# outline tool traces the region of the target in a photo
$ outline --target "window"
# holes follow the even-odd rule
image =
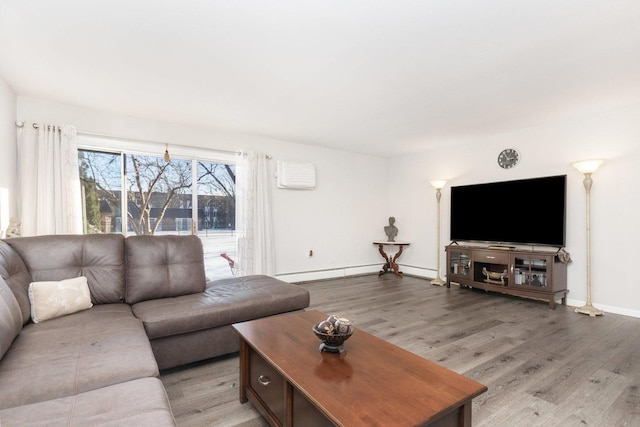
[[[231,164],[214,163],[205,161],[197,161],[196,175],[197,197],[197,219],[198,223],[197,232],[203,243],[205,250],[205,266],[212,266],[212,276],[216,272],[218,277],[223,272],[227,273],[227,277],[232,276],[231,262],[220,255],[224,255],[236,260],[235,205],[236,200],[235,185],[235,165]]]
[[[205,255],[205,269],[209,279],[231,277],[232,271],[227,257],[234,259],[236,250],[235,219],[235,165],[195,159],[173,159],[169,162],[152,155],[80,149],[78,157],[84,204],[83,216],[85,233],[122,233],[126,235],[195,234],[202,239]]]

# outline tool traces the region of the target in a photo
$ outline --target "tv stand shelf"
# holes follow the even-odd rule
[[[447,257],[447,288],[453,283],[465,287],[476,288],[499,293],[541,300],[548,301],[550,308],[554,309],[558,297],[562,304],[566,304],[567,286],[567,265],[559,260],[556,252],[534,251],[506,248],[498,248],[452,244],[446,247]]]

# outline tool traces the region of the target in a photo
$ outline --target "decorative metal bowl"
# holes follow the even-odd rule
[[[346,333],[335,333],[331,334],[323,332],[318,328],[318,325],[314,325],[312,329],[315,334],[322,342],[319,347],[319,350],[329,352],[344,354],[346,352],[343,345],[346,340],[350,338],[353,333],[353,329]]]

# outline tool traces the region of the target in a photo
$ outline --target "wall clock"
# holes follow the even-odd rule
[[[502,150],[498,156],[497,162],[498,160],[498,165],[504,169],[514,168],[518,164],[520,157],[519,152],[512,148]]]

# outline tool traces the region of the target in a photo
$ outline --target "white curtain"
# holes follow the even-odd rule
[[[19,209],[22,236],[54,234],[81,234],[83,230],[82,225],[82,212],[81,189],[78,166],[78,156],[75,126],[62,126],[62,127],[40,124],[36,132],[27,132],[19,144]]]
[[[269,172],[269,163],[267,155],[249,152],[241,154],[236,167],[236,191],[237,195],[236,212],[236,228],[238,235],[238,275],[263,274],[273,276],[275,272],[275,251],[273,232],[271,191],[272,185]]]

